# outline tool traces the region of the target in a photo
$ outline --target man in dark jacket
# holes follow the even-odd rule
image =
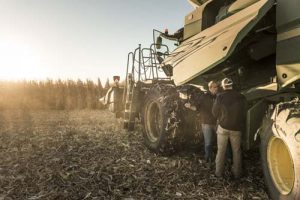
[[[195,103],[195,106],[193,106],[189,103],[186,103],[185,106],[190,109],[196,111],[196,110],[200,112],[201,123],[202,133],[203,131],[204,141],[205,161],[211,166],[213,157],[212,152],[213,144],[215,140],[216,130],[216,118],[213,116],[212,111],[213,103],[216,97],[216,95],[218,91],[218,86],[217,82],[211,80],[208,84],[208,91],[200,96]]]
[[[222,85],[224,92],[220,93],[217,97],[214,103],[212,111],[213,115],[218,119],[219,125],[217,129],[217,136],[218,150],[216,158],[216,169],[215,173],[217,177],[221,177],[223,175],[225,158],[226,151],[228,140],[230,141],[233,155],[233,159],[232,172],[235,178],[239,178],[241,176],[242,168],[241,162],[242,158],[241,149],[241,134],[243,130],[245,122],[246,112],[246,100],[244,96],[238,92],[233,89],[233,82],[230,78],[226,78],[222,80]]]
[[[208,87],[209,91],[200,97],[197,106],[197,110],[201,111],[200,112],[202,130],[204,138],[204,143],[205,143],[204,147],[205,153],[205,161],[210,164],[212,163],[213,157],[212,151],[213,149],[213,144],[215,140],[216,132],[216,118],[213,116],[212,111],[213,104],[216,97],[216,95],[218,91],[218,84],[214,81],[210,81],[208,85]]]

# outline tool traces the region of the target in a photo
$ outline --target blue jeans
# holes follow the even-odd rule
[[[215,140],[216,132],[216,125],[208,124],[202,124],[202,130],[204,138],[204,146],[205,156],[205,160],[210,160],[214,159],[212,157],[213,144]]]

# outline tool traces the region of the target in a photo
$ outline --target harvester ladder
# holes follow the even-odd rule
[[[150,83],[155,80],[166,79],[170,78],[163,78],[159,77],[159,63],[157,60],[156,52],[153,45],[149,46],[151,47],[142,49],[140,44],[139,47],[134,50],[136,51],[128,53],[126,76],[125,89],[123,97],[123,102],[125,102],[124,121],[124,128],[130,130],[134,130],[135,119],[139,105],[138,99],[139,99],[141,83],[145,83],[150,80]]]
[[[124,129],[133,130],[135,121],[135,110],[133,102],[134,84],[134,76],[133,78],[134,73],[133,69],[134,67],[132,63],[132,67],[131,72],[130,74],[128,70],[131,64],[130,61],[131,58],[133,64],[134,62],[134,53],[130,52],[128,55],[127,66],[126,76],[125,89],[123,98],[123,102],[125,102],[124,121],[123,125]]]

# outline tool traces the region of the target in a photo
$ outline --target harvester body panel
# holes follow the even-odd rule
[[[208,71],[227,59],[234,51],[236,47],[241,41],[265,14],[270,10],[274,3],[274,0],[259,0],[247,7],[243,7],[235,13],[212,26],[206,29],[194,36],[186,40],[165,59],[162,65],[169,65],[173,66],[173,79],[176,85],[181,85],[189,82]]]

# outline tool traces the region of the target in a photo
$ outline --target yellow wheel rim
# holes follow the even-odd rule
[[[267,150],[267,157],[269,170],[274,183],[281,194],[286,195],[290,193],[291,192],[294,185],[295,178],[294,165],[291,155],[287,146],[283,140],[279,138],[273,137],[272,137],[269,142]]]

